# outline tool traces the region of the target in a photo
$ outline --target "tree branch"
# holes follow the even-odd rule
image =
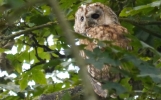
[[[30,34],[30,31],[32,31],[46,27],[50,26],[54,24],[54,22],[48,22],[48,23],[37,26],[36,26],[32,28],[28,28],[28,29],[17,32],[16,32],[13,34],[6,36],[2,36],[1,38],[5,40],[13,39],[18,36],[25,34]]]
[[[84,87],[82,85],[78,85],[78,86],[73,87],[63,90],[54,92],[54,93],[49,94],[45,95],[46,94],[41,95],[38,100],[65,100],[63,99],[66,94],[71,98],[68,100],[85,100],[85,96]],[[110,100],[111,98],[112,97],[106,98],[102,98],[104,97],[97,96],[98,100]],[[122,100],[118,98],[117,98],[117,100]],[[66,100],[68,98],[64,99]]]
[[[56,50],[54,50],[50,49],[48,45],[43,45],[39,44],[34,36],[31,36],[31,37],[34,42],[34,45],[33,43],[29,44],[24,41],[22,41],[22,43],[31,47],[36,48],[38,47],[43,48],[44,52],[48,52],[53,53],[57,55],[59,55],[57,56],[61,59],[67,59],[72,58],[74,57],[70,54],[68,55],[64,54],[61,54],[60,51]],[[51,59],[53,59],[58,58],[51,55]]]
[[[71,96],[72,100],[82,100],[82,95],[83,97],[82,93],[83,95],[82,86],[77,86],[75,87],[69,88],[69,89],[56,92],[55,92],[51,94],[45,95],[40,95],[42,96],[38,99],[41,100],[62,100],[63,96],[67,93]]]

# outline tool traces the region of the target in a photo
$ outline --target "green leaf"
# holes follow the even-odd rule
[[[38,53],[42,60],[43,59],[48,59],[46,60],[50,59],[50,53],[44,52],[44,49],[42,48],[38,48]]]
[[[9,96],[3,99],[4,100],[19,100],[21,99],[17,96]]]
[[[140,73],[141,74],[137,76],[141,77],[150,76],[153,80],[153,81],[157,83],[160,82],[161,82],[160,72],[161,74],[161,72],[159,68],[155,68],[155,66],[148,64],[148,63],[141,60],[133,56],[127,55],[126,54],[125,59],[129,59],[127,60],[131,62],[139,69]]]
[[[44,5],[41,7],[43,10],[43,15],[49,15],[51,12],[51,8],[48,6]]]
[[[33,80],[37,83],[42,84],[46,84],[47,83],[46,80],[45,75],[42,69],[38,67],[33,67],[35,68],[32,68],[30,72],[31,72]]]
[[[108,52],[107,51],[103,52],[101,49],[97,48],[96,48],[92,51],[94,52],[89,51],[85,51],[85,52],[89,58],[90,59],[85,60],[88,62],[86,63],[93,64],[96,68],[101,69],[102,68],[104,64],[109,64],[115,66],[117,66],[121,63],[117,60],[112,59]]]
[[[0,0],[0,5],[4,4],[4,0]]]
[[[55,92],[55,86],[56,85],[50,84],[46,86],[44,93],[50,93]],[[59,89],[58,88],[58,90],[59,90]]]
[[[155,1],[151,3],[145,5],[137,6],[133,8],[129,7],[128,8],[124,8],[121,12],[119,16],[123,17],[132,16],[140,13],[144,14],[148,14],[149,12],[154,10],[154,7],[159,7],[161,5],[161,1],[159,0],[160,1]]]
[[[44,93],[50,93],[53,92],[51,93],[62,90],[63,88],[61,87],[65,84],[61,83],[53,83],[55,84],[51,84],[47,85],[44,91]]]
[[[46,68],[50,67],[54,67],[60,64],[61,63],[60,59],[53,59],[55,60],[51,60],[45,64],[44,65],[43,67]]]
[[[22,0],[13,0],[15,1],[11,0],[5,0],[7,4],[11,5],[13,8],[18,8],[24,6],[24,3],[26,3]]]
[[[7,51],[5,49],[1,48],[0,49],[0,53],[4,53],[2,52]]]
[[[35,91],[30,92],[33,93],[34,96],[38,96],[42,94],[42,92],[43,94],[46,88],[47,87],[49,86],[43,85],[35,85],[37,86],[33,86],[34,90]]]
[[[106,82],[103,86],[103,88],[109,89],[112,90],[110,89],[115,89],[116,90],[116,94],[119,95],[124,93],[127,92],[127,89],[118,83],[112,82]]]
[[[132,87],[130,83],[129,85],[130,78],[125,78],[123,79],[122,79],[120,83],[122,84],[122,86],[126,87],[127,90],[130,91],[132,90]]]
[[[1,93],[0,94],[0,98],[3,99],[1,98],[6,98],[6,96],[8,96],[9,91],[7,91],[9,90],[5,91]]]
[[[137,100],[133,97],[129,97],[131,98],[126,98],[126,100]]]
[[[63,95],[62,100],[71,100],[71,97],[69,93],[67,92]]]
[[[151,7],[159,7],[161,5],[161,1],[159,0],[157,1],[155,1],[149,4]]]
[[[153,89],[155,92],[161,93],[161,84],[154,86]]]
[[[126,7],[128,8],[124,8],[119,15],[121,17],[126,17],[130,15],[129,12],[129,11],[133,9],[130,7]]]
[[[21,78],[19,82],[21,90],[23,90],[28,86],[29,76],[30,78],[30,74],[31,73],[26,72],[22,73],[22,74]]]
[[[69,1],[65,0],[61,0],[60,2],[61,6],[63,9],[66,9],[70,8],[73,4],[74,3],[78,1],[74,0],[67,0]]]
[[[34,23],[35,25],[39,25],[44,24],[48,22],[50,22],[50,20],[48,16],[38,15],[34,14],[36,15],[33,15],[30,19],[30,23]]]

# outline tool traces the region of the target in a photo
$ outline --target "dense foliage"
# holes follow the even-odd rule
[[[51,93],[69,88],[81,84],[81,81],[78,72],[77,62],[72,55],[70,50],[71,46],[66,42],[70,39],[65,38],[63,32],[52,10],[49,0],[32,0],[32,2],[29,0],[0,0],[0,66],[1,70],[0,85],[0,99],[7,100],[29,100],[38,99],[43,94]],[[106,47],[105,52],[101,52],[98,47],[92,52],[87,51],[90,58],[87,62],[94,64],[97,68],[101,68],[104,63],[114,65],[112,71],[116,73],[121,73],[124,78],[118,82],[108,82],[102,87],[109,89],[111,93],[115,91],[119,98],[129,100],[134,100],[134,96],[138,96],[137,100],[161,99],[161,59],[161,10],[160,11],[161,4],[161,0],[83,0],[59,0],[58,2],[61,9],[65,14],[67,20],[70,24],[71,29],[73,29],[74,19],[74,13],[81,4],[85,3],[100,2],[111,7],[116,12],[119,17],[121,24],[122,25],[127,28],[130,34],[126,37],[130,37],[132,41],[131,45],[135,48],[131,51],[127,51],[115,46]],[[77,42],[79,38],[86,38],[77,34],[76,36],[75,42]],[[120,64],[124,68],[119,69]],[[78,46],[82,49],[83,49],[83,46]],[[5,71],[6,75],[2,75]],[[103,43],[100,40],[100,45]]]

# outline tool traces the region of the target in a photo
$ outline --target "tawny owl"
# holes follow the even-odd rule
[[[75,20],[74,29],[76,33],[79,33],[91,38],[103,41],[107,40],[108,41],[112,41],[112,44],[126,49],[131,49],[131,47],[129,44],[130,40],[126,38],[124,34],[128,34],[127,29],[121,26],[115,13],[109,7],[104,5],[100,3],[91,3],[93,4],[82,5],[80,6],[75,15]],[[104,65],[101,70],[97,69],[94,65],[90,64],[86,66],[89,73],[91,83],[94,89],[95,93],[102,97],[107,97],[108,95],[108,91],[104,89],[101,88],[102,84],[100,80],[106,81],[111,80],[117,78],[119,79],[120,76],[118,75],[111,75],[110,70],[111,65]],[[87,39],[80,39],[79,41],[81,45],[82,44],[86,45],[85,49],[88,50],[93,51],[94,48],[98,47],[97,42],[92,42]],[[81,55],[84,59],[88,59],[88,58],[84,52],[85,51],[81,51]]]

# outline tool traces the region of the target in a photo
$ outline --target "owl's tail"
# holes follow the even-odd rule
[[[101,83],[94,79],[90,77],[89,77],[93,88],[95,93],[100,96],[106,98],[108,95],[108,91],[104,89],[102,89]]]

